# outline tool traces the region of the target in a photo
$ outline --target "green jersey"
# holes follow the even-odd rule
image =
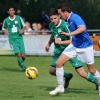
[[[51,22],[49,25],[49,27],[51,31],[51,35],[54,39],[55,37],[58,38],[63,41],[65,40],[69,40],[71,38],[69,36],[61,35],[60,32],[65,32],[69,33],[70,32],[68,28],[68,24],[63,20],[60,19],[60,21],[58,25],[56,26]],[[60,55],[62,52],[66,47],[67,46],[69,45],[65,44],[67,45],[63,44],[61,45],[54,43],[55,45],[54,54],[56,54]]]
[[[71,39],[70,38],[69,36],[61,35],[60,32],[64,31],[62,32],[66,32],[70,34],[69,32],[70,32],[68,28],[68,24],[63,20],[60,20],[59,24],[57,25],[59,26],[56,26],[51,22],[49,25],[51,32],[51,34],[53,38],[56,37],[62,40],[62,41],[67,40]],[[51,62],[51,66],[54,67],[56,66],[56,62],[59,57],[63,51],[68,45],[61,45],[53,43],[55,44],[54,52]],[[70,59],[70,62],[72,66],[76,69],[82,66],[83,66],[83,65],[79,58],[77,57],[73,57],[75,58]]]
[[[25,26],[24,22],[20,16],[15,15],[13,19],[12,19],[9,17],[8,17],[4,20],[2,30],[8,29],[6,30],[8,30],[9,38],[14,38],[12,39],[17,38],[18,38],[22,37],[19,32],[20,32],[21,28]]]
[[[15,54],[22,53],[24,54],[25,52],[24,44],[22,35],[20,33],[21,28],[25,26],[25,25],[21,17],[20,16],[16,16],[16,14],[12,20],[10,17],[8,17],[6,18],[3,23],[2,30],[6,30],[5,29],[8,31],[9,41],[11,47],[14,51]]]

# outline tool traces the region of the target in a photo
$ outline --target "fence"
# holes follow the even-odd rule
[[[53,53],[53,49],[54,45],[52,45],[49,52],[47,52],[45,51],[45,47],[50,37],[50,35],[23,35],[25,47],[26,55],[52,55]],[[8,40],[8,36],[6,35],[0,35],[0,55],[10,55],[14,54],[12,49],[9,44]],[[100,33],[99,33],[100,31],[94,31],[96,32],[90,31],[91,39],[93,40],[94,44],[94,50],[95,56],[100,56]]]

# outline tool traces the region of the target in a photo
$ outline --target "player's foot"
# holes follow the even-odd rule
[[[20,71],[25,72],[26,68],[27,67],[24,67],[20,69],[22,70]]]
[[[97,84],[95,85],[97,92],[99,89],[97,88],[99,88]]]
[[[22,57],[22,60],[25,61],[25,57]]]
[[[53,96],[59,94],[60,93],[64,93],[64,87],[62,85],[58,85],[54,90],[49,92],[49,94]]]
[[[66,77],[65,80],[64,88],[68,88],[70,80],[72,79],[73,75],[74,74],[70,74],[70,77]]]
[[[99,94],[100,96],[100,77],[96,77],[97,87]]]
[[[100,97],[100,86],[98,86],[99,95]]]

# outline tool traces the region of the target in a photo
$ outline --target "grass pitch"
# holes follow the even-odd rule
[[[50,57],[26,57],[26,61],[25,62],[26,66],[33,66],[37,67],[37,68],[39,72],[39,76],[34,80],[30,80],[25,77],[25,73],[20,71],[19,72],[19,68],[17,64],[16,58],[13,56],[0,56],[0,100],[100,100],[100,97],[95,89],[95,85],[83,79],[79,76],[76,73],[69,63],[64,66],[66,67],[64,67],[66,71],[71,72],[75,75],[74,76],[70,83],[69,87],[65,92],[64,94],[61,94],[57,96],[50,96],[48,92],[55,88],[56,84],[56,78],[53,76],[49,75],[48,71],[48,67],[50,63]],[[100,58],[95,58],[96,64],[97,69],[100,71]],[[86,68],[85,66],[85,70],[87,70]]]

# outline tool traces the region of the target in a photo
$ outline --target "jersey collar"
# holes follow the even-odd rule
[[[12,22],[15,18],[16,16],[15,14],[13,19],[10,18],[10,15],[9,18]]]
[[[62,21],[61,18],[57,26],[55,27],[59,27]]]
[[[67,18],[67,22],[69,20],[73,12],[72,11],[69,15],[69,17]]]

